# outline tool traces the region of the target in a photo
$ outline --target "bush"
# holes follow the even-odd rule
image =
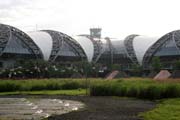
[[[6,92],[18,90],[20,87],[20,85],[16,83],[15,84],[11,82],[7,81],[9,82],[3,81],[2,81],[0,85],[0,92]]]
[[[85,82],[81,80],[67,80],[69,79],[65,80],[59,79],[60,80],[48,79],[50,80],[44,79],[46,80],[4,80],[0,82],[0,92],[18,91],[28,91],[45,90],[64,90],[69,89],[67,90],[74,89],[78,89],[85,88],[85,84],[82,84]]]
[[[93,85],[90,90],[90,94],[93,96],[121,96],[134,97],[146,99],[150,99],[152,100],[156,99],[169,98],[180,97],[180,83],[160,83],[155,81],[145,80],[136,80],[138,81],[132,80],[127,80],[129,81],[124,81],[120,82],[114,81],[108,82],[110,81],[105,81],[102,83],[96,84],[98,85],[94,84]]]
[[[76,89],[80,88],[80,85],[76,82],[72,81],[70,82],[66,82],[63,84],[62,85],[62,89],[68,89],[66,90],[71,89]]]
[[[152,70],[158,72],[161,70],[162,66],[161,62],[159,57],[154,57],[152,60]]]

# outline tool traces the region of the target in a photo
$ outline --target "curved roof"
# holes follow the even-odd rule
[[[139,64],[142,65],[143,58],[145,54],[149,47],[153,45],[159,38],[160,37],[155,37],[141,36],[136,36],[133,40],[133,45],[136,56]]]
[[[177,31],[173,31],[173,38],[176,44],[176,45],[180,51],[180,30],[175,30]]]
[[[149,63],[149,62],[152,58],[153,56],[161,47],[162,46],[167,43],[167,42],[171,40],[174,41],[176,47],[180,50],[180,30],[175,30],[177,31],[173,31],[168,33],[161,37],[150,47],[148,49],[145,54],[144,58],[143,59],[143,63],[144,65],[148,63]]]
[[[9,26],[2,24],[0,24],[0,37],[1,35],[0,40],[0,55],[3,54],[4,49],[5,49],[8,42],[9,41],[11,32]]]
[[[43,57],[42,53],[40,49],[28,35],[20,30],[14,27],[8,25],[0,24],[0,54],[6,53],[23,54],[30,54],[34,56],[36,58],[41,58]]]
[[[140,36],[136,34],[132,34],[132,35],[127,36],[124,41],[124,43],[127,53],[128,57],[130,58],[133,63],[137,64],[138,62],[134,49],[133,44],[133,40],[136,36]]]
[[[94,47],[93,43],[88,37],[84,36],[73,36],[73,37],[81,46],[86,54],[88,61],[89,62],[91,62],[93,58],[94,52]]]
[[[114,40],[116,41],[111,41],[111,43],[113,47],[116,51],[113,52],[116,52],[118,54],[127,54],[126,49],[124,43],[124,41],[122,40]]]
[[[39,31],[31,32],[28,33],[31,37],[38,45],[42,50],[44,55],[44,59],[49,61],[54,62],[57,58],[65,56],[70,57],[77,57],[81,59],[82,57],[82,59],[86,58],[86,56],[83,50],[79,44],[74,39],[67,35],[63,33],[57,31],[49,30],[43,30]]]
[[[51,42],[53,41],[51,36],[47,33],[43,31],[36,31],[34,32],[28,32],[28,34],[40,48],[42,50],[44,57],[45,60],[49,60],[50,54],[51,56],[52,47],[53,43]]]

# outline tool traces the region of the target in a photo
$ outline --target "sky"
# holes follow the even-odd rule
[[[151,36],[161,36],[165,34],[174,30],[180,29],[180,0],[0,0],[0,23],[7,24],[11,25],[20,29],[24,31],[31,31],[45,29],[50,29],[59,31],[71,35],[85,34],[89,34],[89,28],[98,27],[102,28],[102,36],[106,37],[122,39],[131,34],[135,34]]]

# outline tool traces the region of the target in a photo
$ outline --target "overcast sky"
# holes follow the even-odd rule
[[[168,32],[175,30],[180,29],[180,4],[179,0],[0,0],[0,23],[8,24],[16,27],[20,29],[25,31],[29,31],[36,30],[36,24],[38,29],[51,29],[60,31],[70,35],[85,34],[89,34],[89,27],[102,27],[102,34],[104,37],[108,36],[114,38],[118,38],[122,39],[127,36],[131,34],[136,34],[154,36],[160,36]]]

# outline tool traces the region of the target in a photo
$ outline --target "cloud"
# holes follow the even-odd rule
[[[31,0],[4,0],[0,2],[0,9],[7,9],[7,10],[15,8],[21,6],[19,7],[26,5],[27,5],[33,1]]]
[[[74,35],[84,33],[89,33],[89,27],[103,27],[103,35],[113,37],[119,36],[123,36],[122,38],[132,33],[150,35],[154,35],[168,32],[172,30],[180,28],[180,17],[178,16],[180,9],[179,4],[179,0],[162,0],[114,0],[0,0],[0,22],[14,26],[26,31],[27,30],[34,30],[37,23],[38,29],[52,29],[67,33],[67,34]]]
[[[0,22],[4,23],[5,22],[9,22],[13,21],[17,19],[19,19],[24,16],[23,11],[25,11],[32,2],[34,0],[4,0],[0,2]]]

